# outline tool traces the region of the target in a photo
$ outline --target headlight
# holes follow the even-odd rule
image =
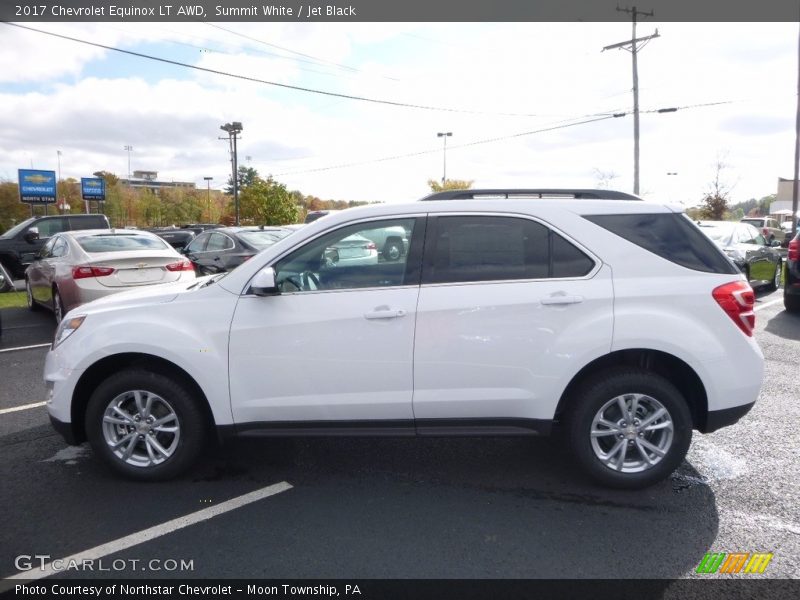
[[[52,348],[54,349],[60,345],[65,340],[81,326],[86,317],[85,314],[73,317],[63,319],[57,328]]]

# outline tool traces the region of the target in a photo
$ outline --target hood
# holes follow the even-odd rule
[[[191,281],[186,281],[145,286],[143,288],[112,294],[80,306],[69,312],[83,315],[104,310],[114,310],[125,307],[170,303],[183,293],[198,289],[209,279],[213,277],[212,275],[197,278]]]

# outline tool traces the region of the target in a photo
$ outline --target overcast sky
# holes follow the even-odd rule
[[[243,76],[334,93],[444,109],[430,110],[358,101],[276,87],[135,57],[0,24],[0,179],[16,181],[18,168],[56,169],[60,149],[62,177],[80,178],[102,169],[126,177],[128,166],[124,145],[132,145],[131,170],[158,170],[160,179],[193,181],[205,188],[204,176],[213,176],[212,188],[222,188],[230,172],[228,147],[218,126],[229,121],[243,122],[239,161],[304,193],[327,199],[396,201],[416,199],[429,191],[425,181],[443,177],[442,140],[435,135],[448,130],[447,177],[474,180],[474,187],[597,187],[599,172],[614,176],[610,188],[633,191],[633,116],[567,126],[611,113],[632,111],[631,54],[622,50],[601,51],[604,46],[630,39],[629,23],[426,24],[240,23],[68,24],[30,23],[37,28],[140,53]],[[695,205],[710,185],[719,159],[728,166],[721,172],[735,202],[776,192],[778,177],[792,178],[797,80],[797,24],[691,24],[643,22],[637,35],[661,34],[639,54],[640,109],[680,108],[677,112],[641,114],[641,195]]]

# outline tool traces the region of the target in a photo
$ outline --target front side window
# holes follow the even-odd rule
[[[274,264],[278,287],[283,293],[415,285],[419,283],[419,252],[416,248],[419,244],[412,241],[419,222],[415,217],[367,222],[343,227],[309,242]],[[396,252],[384,255],[377,244],[387,242],[376,237],[387,230],[408,232],[408,248],[401,242]]]
[[[527,219],[513,217],[479,216],[436,217],[434,229],[428,237],[430,241],[426,251],[424,283],[446,283],[578,277],[587,275],[594,268],[594,261],[570,242],[540,223]]]
[[[40,238],[47,238],[64,231],[67,229],[66,219],[59,217],[55,218],[49,218],[43,219],[34,225],[38,228]]]

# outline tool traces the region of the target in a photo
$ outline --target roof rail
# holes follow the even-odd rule
[[[444,200],[477,199],[482,196],[490,196],[507,198],[522,197],[555,198],[590,199],[626,200],[642,201],[640,197],[623,192],[601,189],[484,189],[450,190],[433,193],[421,199],[421,201]]]

